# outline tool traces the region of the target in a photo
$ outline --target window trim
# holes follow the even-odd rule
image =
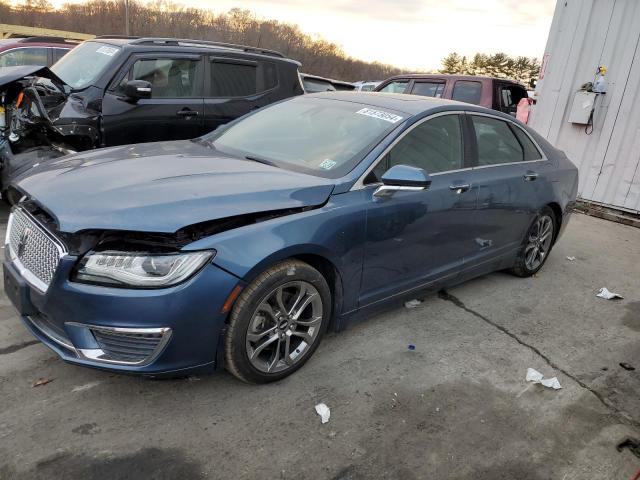
[[[364,181],[369,174],[386,156],[402,139],[417,127],[430,120],[441,116],[450,115],[458,115],[460,122],[460,131],[462,142],[462,155],[463,164],[467,164],[467,154],[465,126],[462,117],[466,112],[457,110],[453,111],[437,112],[419,120],[409,127],[403,132],[389,145],[382,152],[362,174],[350,189],[350,191],[360,190],[374,186],[380,186],[382,182],[371,183],[365,184]],[[463,171],[471,170],[474,166],[466,166],[459,169],[451,170],[429,174],[431,177]]]
[[[466,114],[469,118],[474,136],[476,145],[474,157],[472,160],[473,165],[471,169],[480,169],[503,166],[527,164],[532,163],[549,161],[549,159],[537,141],[523,128],[515,122],[511,120],[482,112],[467,111]],[[477,142],[477,137],[473,128],[473,121],[472,116],[481,116],[490,118],[496,120],[505,122],[510,129],[517,128],[521,130],[531,141],[538,151],[541,156],[541,159],[529,160],[525,160],[514,162],[510,162],[487,165],[478,165]],[[520,142],[516,134],[513,131],[512,133],[520,145]]]

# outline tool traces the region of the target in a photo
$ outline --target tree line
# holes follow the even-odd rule
[[[454,52],[445,57],[442,62],[443,66],[440,73],[473,75],[508,78],[517,80],[526,85],[530,85],[532,81],[537,80],[540,72],[540,62],[535,58],[530,58],[522,56],[515,57],[511,57],[504,53],[498,53],[491,55],[478,53],[469,60],[469,59]]]
[[[273,20],[262,19],[245,9],[233,9],[228,12],[218,14],[208,10],[187,7],[163,0],[147,3],[133,0],[129,1],[130,35],[186,38],[235,43],[276,50],[302,63],[302,72],[349,81],[366,80],[380,80],[402,72],[400,68],[377,62],[366,62],[348,56],[338,44],[304,33],[297,25]],[[96,35],[123,35],[125,31],[125,0],[94,0],[81,4],[66,4],[56,10],[47,0],[26,0],[16,5],[10,5],[7,0],[0,0],[0,23],[56,29]]]

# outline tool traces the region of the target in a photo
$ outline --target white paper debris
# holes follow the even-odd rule
[[[404,306],[407,308],[415,308],[419,306],[419,305],[423,302],[417,299],[414,299],[406,302],[405,302]]]
[[[539,383],[543,378],[543,374],[532,368],[528,368],[527,371],[526,377],[526,381],[530,382]]]
[[[620,295],[616,293],[612,292],[610,292],[607,288],[603,287],[598,292],[596,296],[602,298],[609,300],[614,299],[622,299],[624,298]]]
[[[562,388],[557,378],[558,377],[554,377],[550,379],[542,379],[540,383],[544,386],[548,388],[552,388],[557,390]]]
[[[574,256],[567,256],[566,259],[570,261],[575,261],[576,259],[576,257]]]
[[[557,390],[562,388],[556,376],[549,379],[545,379],[542,373],[532,368],[527,368],[526,381],[540,384],[548,388],[552,388]]]
[[[329,407],[325,404],[324,403],[320,403],[315,406],[316,413],[321,416],[321,420],[322,424],[324,424],[328,422],[330,418],[330,411]]]

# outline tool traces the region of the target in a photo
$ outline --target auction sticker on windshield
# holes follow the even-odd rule
[[[394,124],[400,121],[403,117],[383,111],[373,109],[369,108],[363,108],[355,113],[368,116],[389,122]]]
[[[119,50],[117,48],[105,46],[102,46],[96,50],[96,53],[100,53],[108,56],[112,56],[116,54]]]

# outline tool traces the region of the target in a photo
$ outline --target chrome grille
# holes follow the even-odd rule
[[[52,280],[59,263],[60,258],[66,253],[63,246],[28,214],[23,210],[17,207],[11,215],[7,235],[7,242],[10,249],[10,258],[18,268],[25,279],[44,292]]]
[[[89,327],[91,330],[95,339],[103,353],[99,359],[105,361],[117,363],[143,364],[150,363],[161,351],[171,335],[171,329],[158,329],[155,331],[146,330],[138,331],[131,329],[112,329]]]

